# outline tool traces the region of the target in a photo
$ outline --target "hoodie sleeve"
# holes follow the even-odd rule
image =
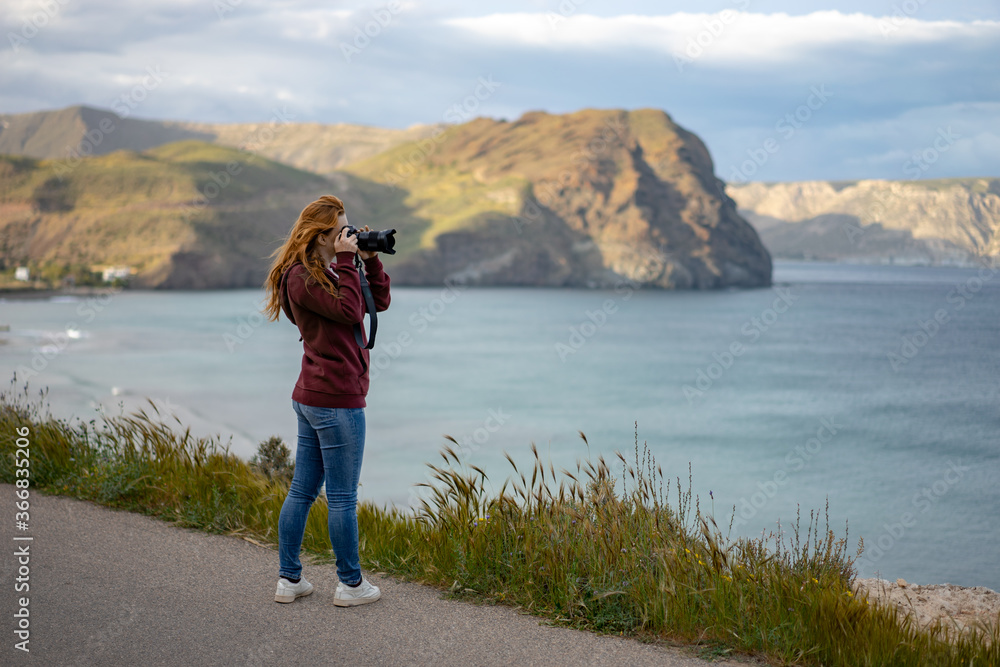
[[[336,272],[339,277],[339,290],[340,298],[335,297],[327,292],[322,286],[314,282],[307,285],[308,271],[302,266],[289,277],[288,292],[290,301],[325,318],[344,324],[354,324],[363,322],[364,309],[359,277],[353,261],[354,253],[348,252],[336,253]]]
[[[389,276],[385,273],[384,268],[377,254],[364,261],[364,265],[367,279],[368,280],[377,312],[385,311],[388,307],[390,303],[390,281]]]

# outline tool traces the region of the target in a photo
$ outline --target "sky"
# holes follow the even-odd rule
[[[716,175],[727,181],[898,179],[1000,176],[1000,0],[898,0],[803,2],[752,0],[688,1],[568,0],[333,2],[306,0],[147,0],[127,3],[108,0],[2,0],[0,16],[0,113],[16,113],[88,104],[138,118],[216,122],[255,122],[275,118],[324,123],[343,122],[401,128],[420,123],[459,122],[480,116],[514,120],[529,109],[561,114],[585,108],[659,108],[705,141],[715,161]]]

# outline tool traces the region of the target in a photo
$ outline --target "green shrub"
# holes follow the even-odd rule
[[[279,436],[272,436],[266,440],[259,443],[256,454],[250,460],[251,468],[263,475],[269,480],[281,480],[285,485],[289,485],[294,474],[294,463],[290,457],[290,451],[288,447]]]

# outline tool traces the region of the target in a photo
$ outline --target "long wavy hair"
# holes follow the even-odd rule
[[[281,279],[285,271],[296,262],[301,262],[307,269],[310,275],[308,280],[317,282],[323,289],[336,298],[340,298],[338,286],[330,278],[323,260],[315,249],[317,236],[336,227],[339,218],[345,211],[343,203],[339,198],[331,195],[325,195],[303,208],[283,245],[272,253],[273,261],[264,286],[266,297],[266,304],[263,311],[270,321],[277,321],[281,313],[280,288]]]

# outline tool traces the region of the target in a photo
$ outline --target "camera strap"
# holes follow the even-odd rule
[[[355,323],[353,329],[356,341],[359,347],[363,349],[372,349],[374,345],[377,328],[377,317],[375,303],[367,280],[362,262],[357,254],[355,256],[355,264],[357,268],[360,280],[362,294],[364,299],[365,307],[370,319],[369,336],[367,345],[365,345],[362,324],[360,323]]]

